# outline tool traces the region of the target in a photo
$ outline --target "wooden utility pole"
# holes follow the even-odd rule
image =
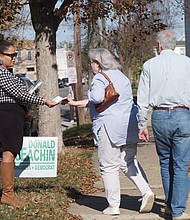
[[[186,54],[189,58],[190,56],[190,39],[189,41],[190,37],[190,0],[184,0],[185,16],[185,38],[186,50]]]
[[[82,78],[82,70],[81,53],[81,40],[80,42],[81,36],[81,32],[79,19],[80,13],[75,12],[74,17],[74,39],[75,57],[76,66],[77,78],[77,82],[78,83],[74,84],[74,95],[76,100],[82,100],[83,98]],[[84,124],[85,122],[84,109],[82,108],[76,108],[76,112],[77,124],[78,126]]]

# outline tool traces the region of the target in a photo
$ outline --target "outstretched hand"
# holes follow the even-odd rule
[[[56,102],[51,100],[45,99],[44,100],[44,104],[50,108],[51,108],[59,104],[59,103]]]
[[[62,105],[69,104],[71,106],[82,107],[83,108],[88,106],[88,101],[89,103],[88,99],[84,100],[78,100],[76,101],[72,99],[69,97],[68,97],[61,102]]]
[[[64,99],[61,103],[63,105],[67,104],[72,105],[70,104],[74,101],[69,97],[66,98],[68,99]]]

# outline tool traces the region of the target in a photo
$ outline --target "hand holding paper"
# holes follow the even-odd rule
[[[47,107],[51,108],[59,104],[59,103],[56,102],[52,100],[46,99],[44,99],[44,105],[49,106]]]
[[[60,102],[66,101],[65,105],[68,101],[67,102],[67,97],[64,97],[58,96],[56,97],[52,100],[58,103],[62,103]]]

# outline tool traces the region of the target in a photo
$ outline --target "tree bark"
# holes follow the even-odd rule
[[[188,39],[189,39],[190,35],[190,0],[186,0],[185,2],[184,0],[185,15],[185,34],[186,42],[185,40],[186,50],[186,54],[189,58],[190,56],[190,43]]]
[[[30,0],[29,2],[32,20],[33,26],[36,33],[36,62],[37,72],[38,78],[42,80],[42,85],[39,92],[39,95],[45,98],[52,99],[58,95],[59,95],[58,84],[58,79],[56,57],[56,33],[58,26],[60,22],[59,18],[54,15],[53,9],[56,1],[44,1]],[[63,150],[63,145],[61,125],[61,117],[59,105],[51,109],[44,106],[39,108],[39,136],[47,136],[58,137],[58,151],[60,154]]]
[[[39,38],[38,36],[36,39],[36,43],[37,61],[38,78],[41,79],[43,83],[39,92],[39,94],[43,97],[50,99],[52,99],[58,95],[59,95],[58,84],[57,69],[56,58],[55,54],[51,54],[50,51],[50,47],[48,38],[52,38],[51,33],[47,34],[41,34]],[[53,136],[51,137],[57,136],[59,145],[58,150],[60,152],[62,151],[63,143],[61,125],[61,120],[60,107],[58,106],[55,107],[50,109],[46,107],[43,106],[39,108],[39,135],[42,136]]]

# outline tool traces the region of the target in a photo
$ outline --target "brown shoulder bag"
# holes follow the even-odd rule
[[[107,108],[114,102],[117,100],[118,100],[119,94],[115,89],[113,85],[113,84],[108,76],[103,72],[100,73],[109,81],[109,83],[105,90],[105,97],[103,102],[101,103],[95,104],[95,105],[97,112],[101,112],[105,110]]]

